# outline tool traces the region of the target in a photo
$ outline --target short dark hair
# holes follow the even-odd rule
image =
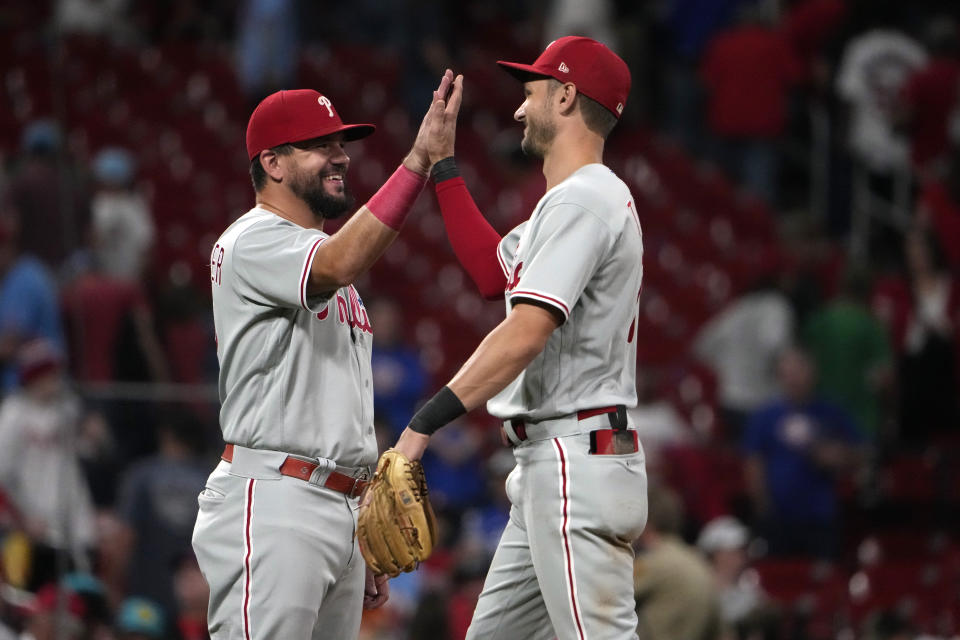
[[[267,175],[260,162],[260,155],[258,154],[251,160],[250,169],[250,174],[254,189],[257,193],[264,188],[267,182]],[[293,154],[294,147],[292,144],[287,143],[270,148],[275,154],[283,156]]]
[[[617,117],[609,110],[598,102],[582,93],[578,93],[581,114],[586,125],[590,130],[598,134],[606,140],[618,121]]]
[[[578,91],[577,95],[581,115],[587,127],[594,132],[606,139],[619,120],[612,112],[595,100]],[[563,82],[550,78],[554,81],[548,85],[548,99],[552,96],[559,87],[563,86]]]

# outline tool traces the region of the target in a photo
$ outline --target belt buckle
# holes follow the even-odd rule
[[[369,473],[365,470],[358,475],[353,478],[353,483],[350,490],[350,497],[355,498],[359,496],[357,492],[357,487],[358,483],[363,482],[367,482]]]

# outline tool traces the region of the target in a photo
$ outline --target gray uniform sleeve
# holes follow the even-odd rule
[[[522,239],[513,273],[508,283],[509,296],[512,303],[524,298],[548,304],[558,309],[566,319],[612,244],[612,235],[607,226],[592,212],[574,204],[562,203],[542,211],[527,237]]]
[[[328,237],[320,231],[300,228],[287,224],[255,224],[241,233],[237,239],[233,251],[235,281],[238,295],[253,302],[270,306],[297,307],[316,312],[320,310],[332,292],[324,296],[307,296],[307,286],[312,262],[320,244]]]

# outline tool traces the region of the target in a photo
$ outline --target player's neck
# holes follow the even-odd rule
[[[552,189],[582,167],[590,164],[603,162],[603,139],[589,132],[571,132],[567,135],[561,134],[557,135],[544,157],[543,164],[543,173],[546,179],[546,190]]]
[[[314,215],[307,204],[301,199],[288,192],[277,189],[272,189],[268,186],[256,195],[256,204],[260,207],[269,211],[301,227],[322,230],[324,219]]]

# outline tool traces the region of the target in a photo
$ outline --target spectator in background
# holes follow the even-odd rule
[[[429,376],[420,360],[419,352],[404,341],[404,329],[406,325],[401,308],[392,298],[379,298],[369,305],[370,324],[375,328],[372,355],[372,372],[374,391],[374,409],[379,419],[387,421],[393,432],[394,439],[408,423],[424,393]]]
[[[835,80],[837,93],[850,107],[848,145],[853,157],[871,173],[886,176],[908,167],[908,141],[894,130],[894,120],[903,88],[911,75],[926,65],[928,56],[916,41],[900,31],[889,16],[878,10],[880,25],[849,40],[843,52]]]
[[[33,600],[28,606],[28,615],[25,629],[20,640],[83,640],[86,636],[87,630],[84,624],[86,610],[84,602],[80,596],[66,589],[62,593],[54,582],[39,588]],[[60,607],[61,599],[63,603],[62,614]]]
[[[454,4],[440,0],[397,0],[392,9],[396,13],[388,31],[396,40],[394,44],[402,62],[399,68],[400,78],[400,97],[410,119],[411,126],[415,129],[418,124],[413,115],[421,112],[428,106],[424,98],[429,95],[437,77],[448,67],[454,66],[455,49],[459,44],[456,34]],[[383,0],[374,2],[383,6]]]
[[[177,564],[174,576],[174,589],[177,605],[176,609],[177,615],[176,625],[181,640],[210,640],[207,625],[207,607],[209,599],[209,589],[192,552],[183,556]]]
[[[119,608],[116,619],[117,640],[159,640],[166,637],[166,619],[163,612],[157,604],[145,598],[133,597],[124,600]]]
[[[153,315],[142,286],[139,282],[126,279],[119,279],[101,271],[94,265],[93,269],[79,275],[65,285],[62,294],[62,303],[75,377],[82,382],[107,382],[119,380],[141,380],[164,381],[169,378],[167,363],[154,327]]]
[[[484,583],[491,556],[483,554],[468,554],[460,558],[453,569],[452,588],[447,605],[447,616],[451,640],[461,640],[465,638]]]
[[[55,0],[54,26],[60,34],[72,34],[95,37],[108,37],[118,41],[131,39],[132,33],[126,19],[129,0]]]
[[[461,537],[465,544],[483,549],[487,556],[492,557],[509,519],[510,503],[506,490],[506,480],[509,474],[516,466],[516,461],[510,449],[503,448],[494,452],[485,462],[486,499],[478,506],[467,511],[462,519],[462,530]]]
[[[936,166],[944,161],[950,146],[949,126],[952,113],[957,106],[960,95],[960,39],[957,22],[946,16],[941,16],[931,21],[926,30],[925,43],[930,57],[925,66],[913,72],[905,82],[897,123],[904,126],[911,139],[911,155],[914,169],[922,176],[935,172]]]
[[[423,454],[422,462],[430,489],[430,497],[435,506],[459,515],[469,508],[477,505],[482,499],[486,491],[486,483],[483,464],[480,454],[482,426],[471,424],[470,418],[462,418],[432,436],[430,449]]]
[[[751,412],[774,397],[778,390],[774,374],[777,355],[793,341],[794,319],[790,302],[779,289],[775,281],[778,269],[772,267],[762,274],[749,292],[733,302],[702,327],[694,342],[694,351],[698,358],[715,369],[719,384],[719,396],[725,430],[735,438],[739,438],[744,421]]]
[[[197,496],[203,490],[208,473],[207,463],[197,458],[203,450],[203,426],[185,412],[171,412],[158,426],[159,449],[155,456],[140,460],[128,469],[121,485],[118,510],[127,527],[125,544],[129,550],[126,594],[147,597],[160,606],[168,618],[174,619],[177,612],[174,584],[176,565],[185,556],[192,555],[191,536],[198,509]]]
[[[683,508],[679,497],[668,488],[652,483],[649,488],[649,510],[646,528],[635,544],[638,548],[634,568],[634,590],[639,621],[638,633],[644,640],[711,640],[719,637],[721,630],[719,602],[719,594],[709,567],[700,554],[679,537],[683,518]]]
[[[698,68],[704,49],[715,33],[729,24],[742,0],[668,0],[663,7],[663,28],[666,40],[663,46],[664,68],[661,78],[664,103],[662,108],[664,125],[667,132],[689,150],[703,150],[702,104],[703,100],[701,83],[698,78]]]
[[[22,388],[8,397],[0,407],[0,484],[15,506],[22,527],[32,540],[31,568],[28,586],[35,588],[55,578],[61,555],[66,557],[66,564],[84,568],[88,565],[88,552],[95,543],[94,514],[90,493],[76,453],[76,441],[81,418],[81,407],[78,398],[68,390],[64,379],[62,355],[54,345],[44,340],[37,340],[23,346],[17,357]]]
[[[917,631],[907,615],[900,611],[888,609],[873,612],[863,623],[864,640],[935,640],[935,636],[923,635],[917,635]]]
[[[719,164],[735,172],[741,184],[769,203],[775,205],[777,200],[780,158],[777,143],[787,126],[789,91],[802,79],[802,68],[784,32],[774,27],[774,9],[770,3],[757,3],[741,7],[739,25],[716,36],[708,46],[701,65],[701,73],[707,92],[707,119],[711,133],[718,142],[717,160]]]
[[[95,261],[102,273],[119,280],[140,281],[155,238],[155,230],[151,214],[145,198],[132,187],[135,170],[133,155],[128,151],[120,148],[107,148],[100,151],[93,160],[93,174],[97,182],[97,188],[91,204],[92,230],[92,242]]]
[[[0,397],[15,388],[18,382],[15,355],[25,342],[38,337],[46,339],[62,350],[64,342],[57,299],[56,287],[45,266],[33,256],[20,253],[18,243],[18,221],[7,201],[0,199]]]
[[[690,425],[686,423],[674,406],[667,400],[657,395],[657,385],[655,381],[655,374],[643,368],[637,368],[637,391],[638,401],[636,406],[627,410],[631,423],[637,431],[644,452],[648,475],[655,478],[661,471],[661,459],[663,450],[673,446],[688,444],[694,441],[695,433]]]
[[[296,85],[299,42],[297,4],[296,0],[244,0],[238,11],[238,24],[236,42],[236,63],[238,80],[247,100],[250,112],[267,94]]]
[[[448,640],[453,638],[450,628],[449,615],[448,611],[450,598],[440,590],[430,590],[419,599],[416,609],[411,617],[408,627],[409,633],[408,638],[434,638]],[[364,616],[364,624],[366,625],[367,616]],[[376,639],[381,636],[371,636]],[[365,636],[361,634],[361,639]]]
[[[893,385],[892,351],[888,334],[880,320],[871,313],[869,299],[872,286],[869,274],[862,268],[851,268],[844,277],[840,295],[809,317],[802,331],[803,344],[810,354],[819,373],[817,391],[820,396],[839,405],[854,417],[861,432],[867,439],[876,444],[883,442],[884,397],[888,397]]]
[[[958,404],[958,338],[960,327],[960,287],[948,271],[943,252],[934,236],[928,231],[915,229],[906,233],[905,252],[911,296],[907,317],[906,333],[899,368],[900,394],[900,422],[902,439],[915,444],[928,444],[931,436],[947,433],[957,433],[960,422],[960,408]]]
[[[51,269],[57,269],[69,255],[81,246],[89,223],[89,195],[80,170],[71,160],[63,147],[62,134],[58,125],[53,120],[35,120],[28,124],[23,131],[21,143],[21,158],[10,182],[10,195],[14,208],[19,215],[20,245],[25,252],[35,255]]]
[[[86,630],[84,640],[107,640],[112,637],[113,617],[113,612],[109,602],[104,584],[96,577],[90,573],[81,571],[67,574],[60,582],[61,587],[67,590],[71,595],[75,594],[83,603],[83,614],[82,623]]]
[[[590,2],[582,2],[582,0],[551,0],[547,5],[542,41],[544,46],[561,37],[572,34],[589,37],[605,44],[614,51],[619,50],[614,25],[615,2],[611,0],[594,0]]]
[[[811,555],[824,558],[836,557],[840,538],[840,514],[835,483],[837,474],[854,472],[858,463],[861,438],[851,416],[839,407],[815,395],[815,368],[807,354],[796,348],[788,348],[779,357],[778,371],[783,397],[763,406],[751,416],[743,441],[747,489],[752,499],[757,529],[767,541],[771,555]]]
[[[813,93],[818,94],[824,91],[827,85],[830,71],[826,58],[826,49],[842,25],[848,13],[846,0],[800,0],[788,9],[783,19],[783,28],[792,47],[803,67],[806,84]]]
[[[951,115],[948,129],[950,148],[943,168],[929,179],[924,182],[918,201],[916,216],[918,224],[931,230],[937,236],[953,274],[960,274],[960,103]]]
[[[720,612],[725,628],[729,630],[729,637],[740,639],[764,637],[775,637],[777,613],[754,575],[747,571],[749,564],[747,549],[750,538],[749,530],[738,520],[731,516],[722,516],[712,520],[703,527],[697,539],[697,546],[706,557],[712,569],[720,595]]]
[[[170,379],[168,362],[155,328],[153,311],[140,282],[115,278],[99,271],[95,264],[93,269],[77,276],[64,286],[61,298],[74,376],[81,384],[94,385],[120,381],[165,382]],[[151,451],[153,433],[148,427],[154,424],[155,417],[151,403],[144,401],[116,401],[103,405],[103,413],[121,457],[143,455]],[[134,424],[141,428],[127,428]]]

